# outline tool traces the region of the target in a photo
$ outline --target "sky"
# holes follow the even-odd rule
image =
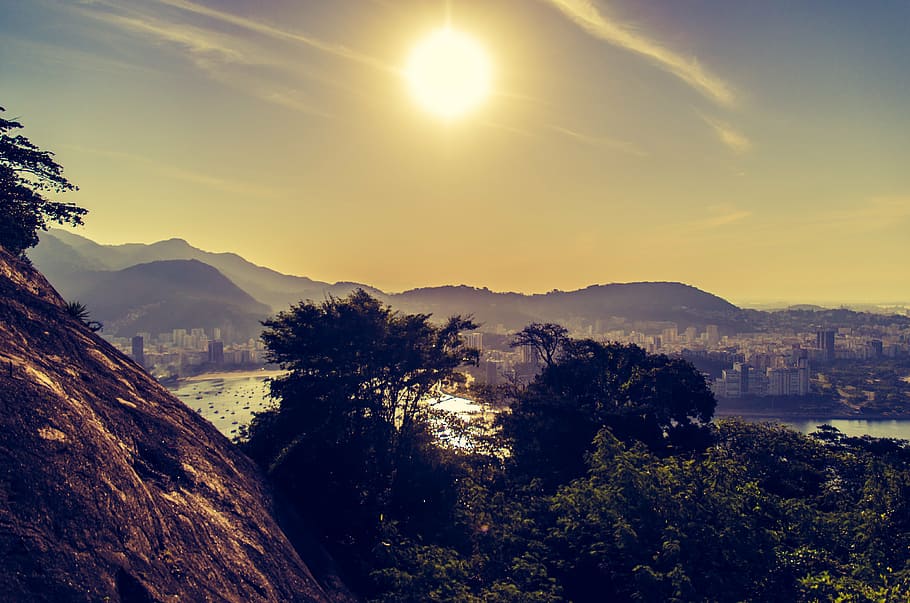
[[[0,0],[0,103],[34,143],[53,152],[79,191],[66,197],[91,210],[78,233],[102,243],[149,242],[178,237],[208,251],[233,251],[258,264],[324,281],[356,281],[391,291],[447,284],[465,284],[500,291],[540,292],[613,282],[682,281],[736,302],[910,302],[910,35],[910,4],[904,0],[767,0],[759,3],[722,0],[275,0],[255,3],[233,0]],[[405,76],[409,54],[428,33],[447,26],[469,35],[488,55],[492,75],[489,97],[464,116],[442,120],[416,103]]]

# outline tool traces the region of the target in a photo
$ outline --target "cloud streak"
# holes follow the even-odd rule
[[[663,69],[671,73],[719,105],[730,107],[736,105],[736,97],[730,85],[706,69],[694,58],[687,58],[638,33],[630,28],[602,14],[591,0],[542,0],[560,11],[568,18],[591,35],[613,45],[646,57]]]
[[[287,30],[262,22],[215,9],[187,0],[158,0],[159,3],[194,14],[223,22],[273,39],[294,42],[331,55],[361,64],[396,75],[400,75],[400,69],[390,65],[373,56],[354,50],[344,45],[326,42],[311,36]]]
[[[243,37],[215,30],[213,24],[209,27],[173,22],[159,11],[149,12],[148,5],[138,6],[113,0],[92,0],[89,4],[73,7],[80,13],[110,26],[179,48],[196,66],[214,80],[262,100],[285,108],[318,117],[329,118],[332,114],[303,98],[293,89],[284,84],[281,78],[269,77],[267,72],[261,69],[254,72],[243,68],[252,65],[279,69],[297,77],[303,77],[355,95],[359,92],[335,81],[308,70],[298,62],[289,62],[275,49],[270,49]],[[185,11],[204,19],[215,20],[265,36],[270,41],[282,41],[305,45],[335,56],[362,63],[387,71],[391,68],[377,60],[337,45],[333,45],[190,2],[179,0],[157,0],[158,6]],[[113,12],[99,11],[97,7],[103,7]]]
[[[234,63],[245,63],[249,62],[245,55],[237,50],[235,44],[211,32],[194,27],[169,23],[147,17],[141,18],[109,13],[84,12],[91,17],[111,25],[136,33],[142,34],[180,46],[194,55],[212,56],[221,62]]]
[[[647,157],[648,153],[640,149],[631,142],[605,137],[593,136],[561,126],[552,124],[546,124],[545,128],[583,144],[598,147],[611,149],[639,157]]]
[[[153,159],[137,154],[119,151],[105,150],[77,145],[63,144],[59,147],[76,153],[91,154],[111,159],[120,160],[148,167],[162,176],[208,188],[215,191],[248,196],[252,198],[277,197],[286,195],[287,191],[267,187],[257,183],[253,183],[229,180],[159,162]]]
[[[704,116],[702,118],[712,129],[719,140],[726,146],[737,154],[745,154],[751,150],[753,145],[747,137],[735,128],[724,122]]]

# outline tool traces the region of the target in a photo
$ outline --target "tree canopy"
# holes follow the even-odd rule
[[[829,427],[810,438],[780,426],[731,420],[711,422],[715,402],[701,375],[682,359],[650,354],[635,346],[562,338],[544,369],[528,384],[506,388],[510,404],[498,423],[502,433],[478,448],[445,449],[435,437],[429,405],[419,403],[440,379],[455,378],[458,364],[476,358],[462,347],[458,332],[474,326],[458,316],[439,327],[425,315],[399,315],[361,291],[346,298],[301,304],[265,324],[270,356],[291,372],[271,385],[279,407],[255,418],[244,446],[271,474],[280,489],[322,529],[322,540],[348,573],[345,578],[365,600],[388,603],[454,601],[473,603],[642,601],[906,601],[910,595],[910,443],[845,436]]]
[[[558,361],[550,362],[526,389],[517,391],[509,412],[501,416],[504,434],[509,442],[514,460],[520,471],[541,479],[552,487],[583,475],[586,469],[585,455],[592,450],[594,437],[603,427],[609,427],[614,435],[622,440],[642,442],[655,451],[662,451],[674,446],[687,448],[697,444],[704,427],[712,417],[716,403],[701,374],[689,363],[679,358],[648,354],[638,346],[613,343],[604,344],[591,340],[565,340]]]
[[[441,449],[435,448],[430,397],[442,382],[459,379],[456,368],[477,359],[477,351],[464,347],[460,333],[477,327],[468,319],[456,315],[437,327],[426,314],[399,314],[360,289],[345,298],[330,298],[320,304],[305,301],[263,323],[266,328],[262,336],[270,360],[290,372],[271,381],[271,395],[278,403],[275,409],[255,417],[242,443],[246,451],[270,473],[278,485],[308,515],[318,517],[330,547],[368,547],[374,543],[384,523],[432,526],[434,514],[452,506],[454,494]]]
[[[38,233],[47,229],[48,221],[62,224],[81,225],[87,210],[70,203],[56,202],[45,195],[78,190],[63,175],[63,169],[53,158],[53,153],[39,149],[24,136],[10,133],[23,127],[18,121],[0,118],[0,245],[17,256],[38,243]]]
[[[566,328],[554,323],[531,323],[514,335],[510,343],[511,347],[529,346],[547,366],[551,366],[555,361],[561,348],[568,340],[568,332]]]

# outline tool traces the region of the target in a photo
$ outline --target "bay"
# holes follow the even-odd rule
[[[867,435],[879,438],[893,438],[910,440],[910,419],[891,420],[887,419],[871,419],[867,420],[853,419],[811,419],[807,420],[781,420],[777,421],[805,434],[815,431],[819,425],[826,424],[833,426],[847,436],[856,437]]]
[[[211,373],[183,380],[169,388],[182,401],[212,423],[226,436],[231,437],[238,435],[240,426],[249,423],[254,413],[268,409],[274,403],[267,397],[268,389],[267,379],[283,374],[279,371],[251,371],[231,373]],[[815,431],[819,425],[829,424],[849,436],[869,435],[873,437],[910,439],[910,419],[799,419],[764,417],[751,420],[779,422],[805,434]],[[444,396],[437,407],[460,415],[471,415],[484,410],[470,399]]]
[[[272,401],[268,397],[268,378],[284,374],[279,371],[250,371],[246,372],[210,373],[184,379],[169,387],[172,393],[188,406],[208,420],[227,437],[232,438],[238,435],[241,426],[250,423],[255,412],[261,412],[271,407]]]

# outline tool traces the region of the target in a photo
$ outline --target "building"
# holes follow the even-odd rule
[[[828,330],[820,330],[816,332],[816,347],[822,351],[822,359],[827,362],[833,361],[835,358],[835,332]]]
[[[131,338],[131,356],[135,362],[144,367],[145,366],[144,343],[144,339],[140,334]]]
[[[218,340],[213,341],[208,341],[208,362],[218,365],[223,365],[225,361],[224,346],[223,342]]]
[[[482,353],[483,349],[483,334],[479,332],[472,332],[466,334],[464,338],[465,344],[466,347],[475,349]]]
[[[706,337],[708,346],[716,346],[720,341],[719,327],[716,325],[710,325],[706,325]]]
[[[749,394],[749,372],[750,366],[736,361],[731,369],[724,369],[717,385],[715,391],[720,397],[731,398],[740,398]]]
[[[883,353],[884,347],[882,341],[873,339],[869,341],[867,345],[869,352],[869,356],[874,359],[879,359],[883,357]]]
[[[768,383],[767,390],[767,394],[773,396],[806,396],[809,392],[809,368],[808,359],[801,358],[796,367],[792,367],[768,368],[766,372]]]

